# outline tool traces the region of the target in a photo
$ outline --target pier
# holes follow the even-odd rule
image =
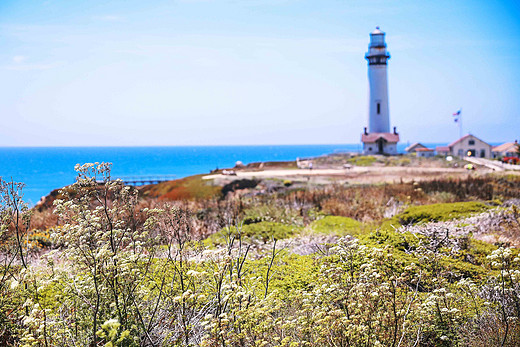
[[[141,176],[127,176],[113,177],[113,180],[118,179],[122,180],[125,185],[134,186],[140,186],[152,184],[156,184],[176,179],[178,177],[175,175],[145,175]],[[98,181],[98,183],[103,183],[103,181]]]
[[[124,183],[126,185],[135,186],[139,186],[151,184],[156,184],[176,179],[176,175],[151,175],[149,176],[125,176],[119,177]]]

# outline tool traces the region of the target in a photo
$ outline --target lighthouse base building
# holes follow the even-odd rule
[[[368,120],[368,127],[365,127],[364,132],[361,137],[364,154],[381,154],[394,155],[398,154],[397,149],[397,144],[399,141],[399,135],[394,127],[392,132],[390,132],[390,124],[388,94],[387,69],[387,62],[391,55],[386,51],[385,33],[378,28],[370,34],[370,42],[368,51],[364,57],[368,62],[369,95]]]
[[[394,127],[394,133],[368,133],[365,127],[365,132],[366,133],[362,134],[361,140],[363,144],[363,152],[365,155],[372,154],[377,154],[398,155],[397,147],[397,143],[399,142],[399,135]]]

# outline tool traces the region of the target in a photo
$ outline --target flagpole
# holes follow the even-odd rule
[[[459,117],[459,138],[462,138],[463,137],[462,120],[462,112],[460,112]]]

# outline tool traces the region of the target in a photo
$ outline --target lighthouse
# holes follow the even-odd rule
[[[368,62],[369,99],[368,116],[368,127],[366,127],[362,136],[363,150],[365,154],[397,154],[397,143],[400,139],[395,127],[390,133],[390,124],[388,94],[387,63],[391,55],[387,52],[385,38],[385,33],[377,27],[370,35],[370,42],[365,58]]]

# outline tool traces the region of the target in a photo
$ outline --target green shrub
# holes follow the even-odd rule
[[[298,210],[274,204],[253,203],[243,211],[243,223],[247,225],[262,222],[274,222],[294,225],[303,226],[303,219]]]
[[[325,234],[334,234],[342,236],[347,234],[351,235],[355,235],[359,234],[361,230],[363,225],[362,223],[351,218],[339,216],[325,216],[325,217],[315,221],[310,224],[308,228],[314,233]]]
[[[455,259],[448,257],[444,257],[439,261],[445,271],[451,276],[457,279],[463,278],[467,278],[480,279],[485,278],[485,275],[489,272],[481,266],[478,266],[468,262]]]
[[[380,229],[362,236],[360,239],[360,243],[371,247],[376,247],[389,246],[396,251],[407,252],[411,251],[416,249],[419,245],[420,240],[424,238],[420,235],[415,235],[408,232],[404,233],[400,233],[392,229]]]
[[[479,213],[488,210],[490,207],[481,202],[458,202],[454,203],[446,203],[416,206],[410,207],[400,214],[397,215],[393,218],[398,221],[401,225],[405,225],[433,221],[445,221],[468,216],[474,213]]]
[[[289,291],[296,289],[309,289],[318,282],[319,264],[315,260],[313,255],[298,255],[283,250],[275,259],[273,268],[277,271],[273,271],[270,280],[270,291],[277,291],[281,297],[285,298]],[[263,279],[265,279],[270,257],[248,261],[245,266],[247,272],[254,276],[259,276]],[[263,294],[264,286],[259,290]]]
[[[288,238],[298,232],[301,228],[276,222],[268,222],[264,221],[258,223],[243,225],[238,228],[243,240],[247,242],[254,240],[267,242],[273,238],[276,240],[284,239]],[[234,235],[238,234],[236,227],[231,227],[229,228],[224,228],[218,232],[210,236],[208,240],[210,244],[222,245],[226,243],[226,239],[229,234]]]
[[[486,257],[498,248],[498,247],[492,244],[483,241],[470,238],[468,250],[465,250],[462,254],[465,260],[477,265],[483,265],[486,261]]]

